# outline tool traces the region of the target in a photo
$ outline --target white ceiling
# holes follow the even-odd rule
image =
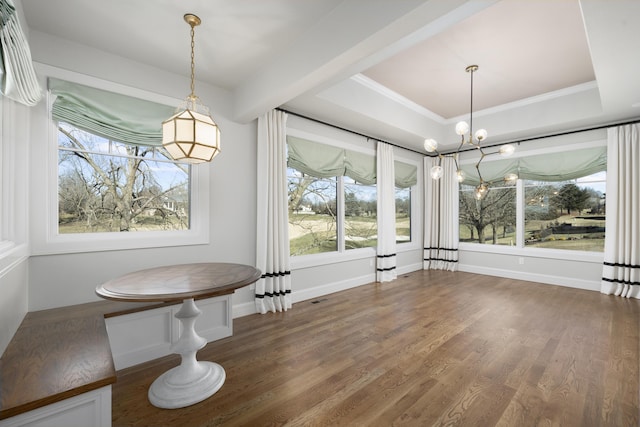
[[[191,12],[203,19],[196,31],[196,80],[231,91],[234,101],[234,120],[247,123],[272,108],[282,106],[288,110],[420,151],[423,137],[446,135],[452,123],[469,112],[470,75],[464,71],[468,64],[480,65],[474,76],[474,116],[493,125],[495,141],[640,117],[640,79],[636,78],[640,63],[640,0],[558,0],[324,0],[21,0],[27,26],[34,39],[55,36],[183,76],[189,76],[189,28],[181,16]],[[33,46],[34,60],[46,56]],[[491,119],[500,115],[499,125]]]

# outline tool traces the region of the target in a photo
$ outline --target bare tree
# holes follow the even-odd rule
[[[66,136],[74,150],[66,151],[61,156],[60,162],[67,162],[73,165],[70,172],[60,177],[59,193],[60,209],[81,220],[86,220],[89,229],[101,226],[109,230],[130,231],[140,215],[152,212],[166,218],[173,217],[183,229],[187,218],[174,210],[165,206],[164,202],[168,195],[184,191],[185,183],[179,182],[164,190],[156,181],[152,171],[147,162],[153,152],[153,148],[130,145],[124,145],[127,157],[91,155],[88,147],[72,132],[60,126],[59,131]]]
[[[497,231],[500,226],[505,227],[513,225],[515,217],[515,188],[508,187],[508,188],[492,188],[483,200],[476,200],[472,191],[460,191],[460,223],[478,231],[478,243],[485,243],[485,230],[487,226],[492,226],[492,238],[493,244],[497,244]]]

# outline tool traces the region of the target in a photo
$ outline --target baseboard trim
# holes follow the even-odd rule
[[[333,293],[372,283],[376,281],[376,273],[371,273],[362,276],[318,286],[309,289],[297,290],[294,288],[292,294],[292,304],[316,298]],[[233,305],[233,318],[241,317],[257,313],[254,302],[246,302]],[[406,274],[412,272],[417,271],[422,269],[422,263],[417,263],[397,268],[398,275]]]
[[[251,301],[252,302],[247,302],[235,305],[233,305],[232,312],[232,318],[236,318],[243,317],[249,315],[255,314],[257,313],[255,305],[255,302]]]
[[[580,289],[600,292],[600,281],[591,281],[558,276],[509,270],[461,264],[458,271],[487,275],[534,282]]]
[[[337,292],[364,285],[375,281],[375,273],[365,275],[342,281],[330,283],[325,285],[318,286],[308,289],[300,290],[296,291],[295,288],[292,293],[293,303],[304,301]]]

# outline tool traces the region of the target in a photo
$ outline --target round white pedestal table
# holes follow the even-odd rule
[[[182,324],[182,333],[179,339],[171,348],[173,352],[181,355],[181,364],[169,370],[157,378],[149,388],[148,395],[150,402],[157,407],[169,409],[182,408],[202,401],[211,396],[221,388],[226,378],[224,368],[217,363],[196,360],[196,352],[206,345],[207,341],[195,332],[195,323],[200,312],[195,303],[196,299],[208,298],[232,293],[237,289],[255,282],[260,278],[261,272],[252,266],[228,263],[199,263],[165,266],[133,272],[104,283],[96,288],[96,294],[103,298],[112,300],[146,302],[160,301],[165,302],[182,301],[182,306],[175,316]]]

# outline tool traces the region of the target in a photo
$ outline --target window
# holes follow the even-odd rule
[[[483,178],[496,182],[499,176],[509,172],[516,172],[520,177],[516,186],[493,185],[485,198],[479,202],[473,198],[474,182],[460,186],[459,218],[460,228],[460,242],[527,247],[602,252],[604,248],[605,215],[606,147],[600,144],[594,147],[562,152],[529,156],[511,160],[499,160],[483,163]],[[465,170],[468,177],[474,177],[474,170]]]
[[[418,169],[416,165],[403,162],[404,161],[394,161],[395,177],[395,187],[396,229],[396,243],[412,243],[412,210],[417,208],[418,204],[412,204],[412,192],[416,185],[418,180]]]
[[[332,252],[343,252],[366,248],[375,248],[377,244],[377,207],[376,162],[375,155],[345,149],[337,146],[315,142],[289,135],[287,139],[288,159],[289,233],[291,255],[296,256]],[[417,183],[417,166],[396,160],[395,165],[397,243],[411,242],[411,213],[412,209],[411,190]]]
[[[402,188],[396,187],[395,192],[396,218],[396,243],[406,243],[411,242],[411,188]]]
[[[514,246],[516,242],[515,228],[516,224],[516,187],[492,187],[483,200],[477,201],[474,195],[474,186],[468,185],[460,185],[459,201],[460,241],[487,244]]]
[[[337,251],[337,233],[338,227],[337,216],[337,189],[338,181],[334,178],[315,178],[298,171],[292,168],[288,168],[289,222],[289,230],[290,252],[291,256]]]
[[[58,125],[58,230],[59,234],[76,233],[157,231],[170,230],[184,230],[189,228],[189,166],[172,161],[161,147],[125,144],[97,136],[60,121]]]
[[[375,247],[377,243],[377,205],[375,185],[363,185],[348,177],[316,178],[305,174],[292,168],[288,168],[289,224],[290,254],[294,256],[340,251],[368,247]],[[339,235],[345,235],[340,240]]]
[[[525,230],[524,242],[527,247],[536,247],[600,252],[604,252],[605,210],[605,195],[606,173],[604,171],[575,180],[553,183],[524,180],[524,196],[525,206],[524,210]]]
[[[366,185],[358,183],[350,177],[343,177],[344,182],[345,226],[345,249],[356,249],[366,247],[376,247],[377,243],[377,189],[375,184],[371,185]]]
[[[92,86],[87,86],[53,78],[48,79],[49,101],[35,107],[32,117],[35,125],[32,129],[34,144],[32,187],[35,193],[31,196],[33,219],[31,231],[33,254],[84,252],[207,244],[209,240],[209,168],[176,163],[167,156],[161,145],[161,122],[172,114],[179,101],[143,91],[51,68],[46,70],[56,75],[76,77]]]

